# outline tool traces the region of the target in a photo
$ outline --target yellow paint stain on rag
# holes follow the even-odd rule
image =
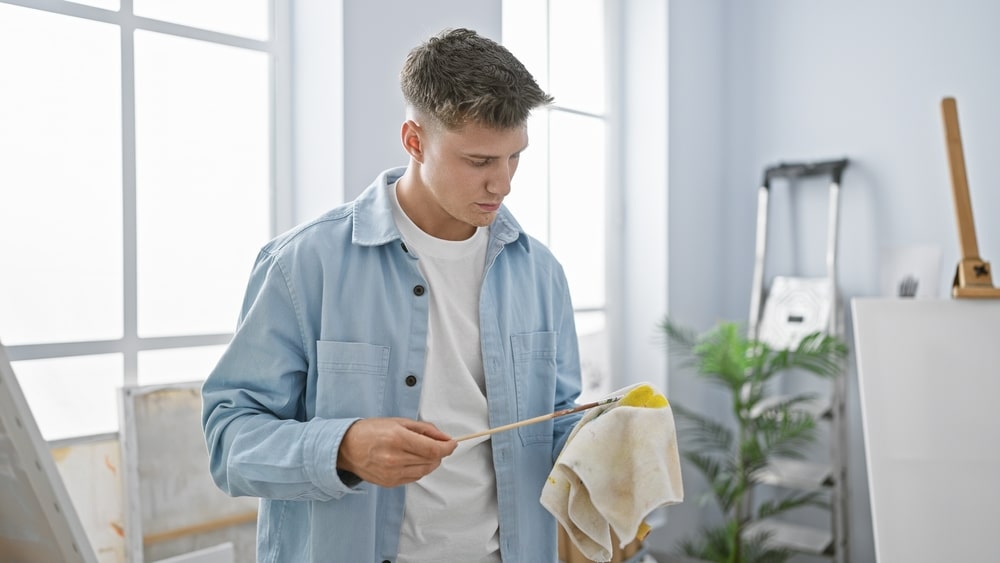
[[[620,406],[629,406],[651,408],[662,408],[668,406],[668,402],[664,395],[657,392],[649,385],[643,384],[631,390],[623,397],[619,403]]]

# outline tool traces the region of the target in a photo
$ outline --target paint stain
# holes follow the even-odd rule
[[[116,522],[110,522],[110,526],[117,535],[124,538],[124,529],[122,525]]]
[[[117,475],[117,468],[112,462],[109,455],[105,455],[104,459],[104,463],[108,470],[113,474]]]
[[[668,401],[663,395],[657,392],[649,385],[640,385],[627,393],[619,403],[619,406],[628,406],[650,408],[662,408],[668,406]]]

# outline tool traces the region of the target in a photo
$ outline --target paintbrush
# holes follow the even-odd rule
[[[590,409],[594,407],[620,401],[624,396],[617,396],[580,405],[576,407],[566,409],[505,425],[504,425],[464,436],[454,439],[458,442],[488,435],[533,424],[578,412]]]

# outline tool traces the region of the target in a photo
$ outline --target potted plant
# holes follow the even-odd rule
[[[670,355],[680,355],[696,375],[725,389],[732,405],[726,420],[714,419],[670,401],[678,418],[681,455],[703,474],[723,515],[723,523],[702,530],[699,536],[681,541],[680,548],[686,556],[708,561],[731,563],[781,563],[792,555],[789,550],[771,545],[766,533],[750,534],[746,529],[753,523],[805,505],[826,506],[821,492],[784,492],[776,498],[755,502],[754,493],[759,484],[758,477],[773,459],[801,458],[805,449],[815,440],[816,420],[802,405],[817,398],[812,394],[800,393],[777,399],[767,384],[780,374],[797,369],[826,379],[840,375],[847,355],[846,345],[836,337],[814,333],[802,339],[793,349],[775,349],[763,342],[747,337],[740,324],[724,321],[702,335],[666,319],[660,326],[667,336]]]

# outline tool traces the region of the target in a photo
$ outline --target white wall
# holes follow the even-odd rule
[[[664,156],[668,149],[668,114],[667,41],[668,9],[661,0],[633,0],[621,5],[619,36],[621,40],[618,69],[613,68],[609,73],[614,99],[620,97],[618,117],[613,112],[611,122],[619,125],[611,138],[620,156],[620,176],[610,178],[610,201],[620,203],[619,222],[609,223],[609,230],[621,230],[608,235],[608,268],[621,267],[620,276],[611,276],[622,285],[608,284],[609,329],[614,350],[610,386],[616,389],[632,383],[648,382],[667,392],[666,371],[666,350],[658,327],[667,309],[668,289],[667,247],[669,162]]]
[[[291,4],[291,47],[293,89],[291,147],[290,154],[293,190],[292,205],[293,212],[292,223],[297,224],[311,219],[332,207],[344,201],[344,102],[343,98],[344,76],[343,43],[339,39],[343,33],[343,0],[297,0]],[[280,232],[291,225],[279,225]]]

